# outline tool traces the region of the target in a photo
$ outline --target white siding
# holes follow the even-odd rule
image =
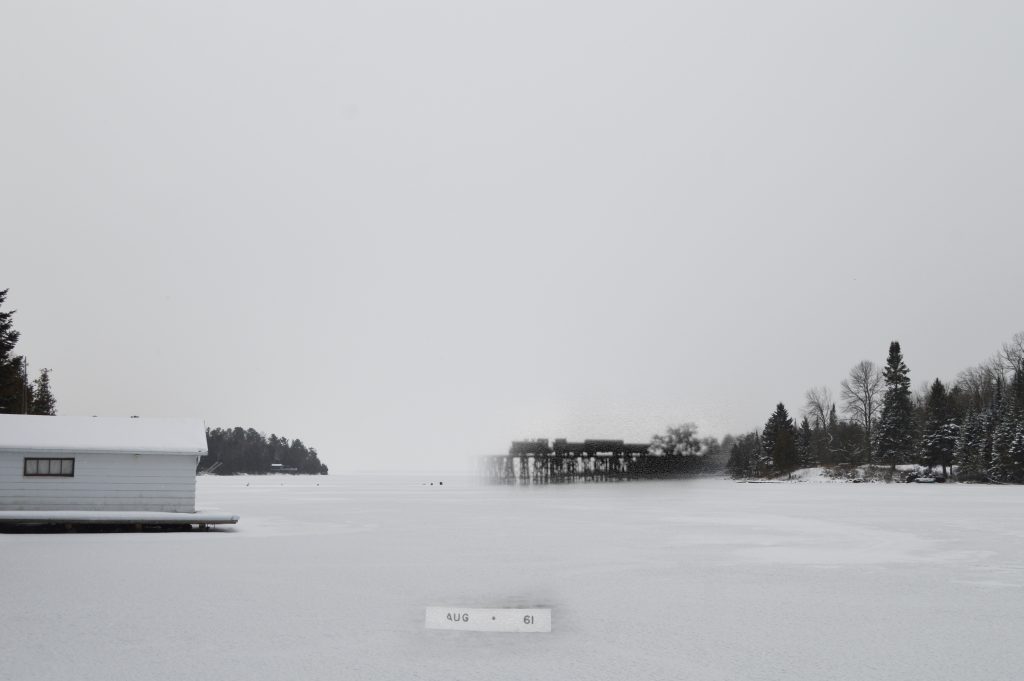
[[[0,510],[54,510],[195,512],[195,487],[196,455],[62,452],[22,452],[0,451]],[[75,477],[23,476],[24,458],[51,458],[71,457],[75,458]]]

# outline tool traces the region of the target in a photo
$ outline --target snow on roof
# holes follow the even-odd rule
[[[204,424],[200,419],[56,416],[12,415],[0,414],[0,450],[20,450],[123,452],[149,453],[206,454],[207,444]]]

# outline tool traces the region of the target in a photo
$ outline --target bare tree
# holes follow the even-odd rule
[[[919,410],[924,409],[929,394],[931,389],[931,385],[928,380],[923,380],[913,392],[911,398],[912,403],[915,409]]]
[[[697,426],[692,423],[684,423],[680,425],[668,427],[665,434],[654,435],[651,439],[650,452],[657,455],[688,455],[692,456],[701,454],[703,445],[697,434]]]
[[[985,361],[958,374],[955,385],[963,395],[969,407],[976,410],[986,409],[992,405],[997,391],[997,385],[1001,380],[1004,384],[1012,379],[1013,373],[1024,370],[1024,332],[1017,332],[1010,341],[1003,343],[1000,351]]]
[[[999,354],[999,360],[1002,370],[1006,373],[1011,373],[1015,371],[1024,370],[1024,332],[1017,332],[1009,342],[1004,343]]]
[[[830,465],[835,462],[835,453],[833,445],[835,405],[830,389],[824,386],[809,389],[805,394],[804,417],[813,424],[807,443],[809,459],[815,465]]]
[[[874,425],[880,413],[882,404],[883,374],[870,360],[864,360],[855,365],[850,371],[848,379],[843,380],[841,386],[841,395],[844,413],[862,426],[865,436],[865,444],[868,462],[872,461],[872,439]]]
[[[815,426],[825,430],[828,426],[829,415],[834,405],[834,401],[830,389],[824,385],[820,387],[812,388],[807,391],[805,396],[806,400],[804,408],[804,413],[811,421]]]
[[[978,410],[987,408],[991,405],[995,397],[997,382],[1004,379],[1004,372],[997,355],[988,361],[960,372],[957,378],[956,385],[963,392],[971,408]]]

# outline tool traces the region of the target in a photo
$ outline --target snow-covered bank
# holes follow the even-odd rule
[[[945,482],[941,469],[911,464],[897,466],[893,475],[889,467],[882,465],[849,467],[817,467],[797,469],[788,475],[771,478],[761,478],[739,479],[738,482],[826,482],[830,483],[897,482],[905,482],[912,481],[916,478],[924,478],[928,481],[938,481]]]
[[[479,486],[466,480],[414,478],[326,477],[200,478],[199,506],[239,513],[242,523],[225,531],[172,534],[0,535],[0,677],[13,680],[90,679],[449,679],[1015,679],[1024,665],[1024,533],[1016,521],[1024,510],[1024,487],[966,485],[738,485],[726,479],[516,488]],[[444,604],[483,607],[551,607],[554,627],[550,634],[505,634],[426,630],[424,607]]]

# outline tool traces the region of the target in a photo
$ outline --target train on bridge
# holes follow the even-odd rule
[[[679,477],[695,473],[699,468],[699,462],[695,456],[668,455],[652,451],[650,443],[628,443],[623,440],[599,439],[588,439],[581,442],[571,442],[566,439],[532,439],[512,441],[508,454],[484,457],[482,463],[484,477],[492,482],[504,484],[532,484],[649,479]]]

